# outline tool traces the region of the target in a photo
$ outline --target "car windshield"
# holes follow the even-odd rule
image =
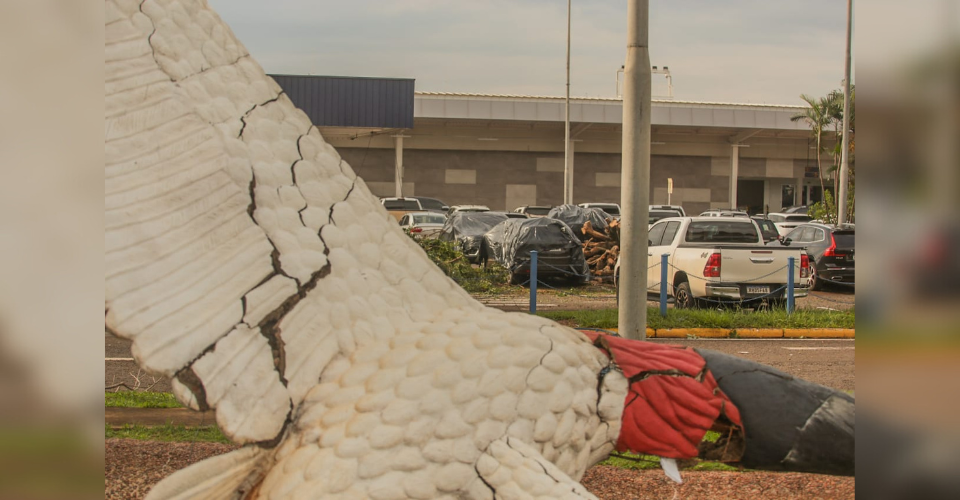
[[[698,243],[759,243],[759,237],[754,225],[748,222],[719,221],[702,221],[691,223],[687,231],[685,238],[685,242]]]
[[[813,220],[811,216],[805,215],[797,214],[795,215],[789,215],[785,216],[785,222],[808,222]]]
[[[384,207],[388,210],[420,210],[420,204],[415,200],[384,200],[383,203]]]
[[[440,214],[430,214],[428,215],[414,215],[413,220],[414,224],[438,224],[442,225],[445,221],[445,216]]]

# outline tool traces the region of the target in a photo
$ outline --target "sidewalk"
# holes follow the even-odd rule
[[[114,427],[130,424],[134,425],[157,426],[169,424],[192,427],[203,426],[212,426],[216,425],[215,411],[198,412],[187,408],[143,408],[105,407],[105,424]]]

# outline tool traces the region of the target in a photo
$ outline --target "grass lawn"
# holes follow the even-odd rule
[[[746,328],[855,328],[855,311],[798,310],[789,315],[784,310],[762,311],[668,309],[666,317],[661,317],[657,308],[649,307],[647,313],[647,327],[657,329],[686,328],[723,328],[727,329]],[[618,324],[618,309],[603,309],[599,310],[537,312],[538,315],[557,321],[572,322],[576,328],[616,328]]]
[[[123,391],[119,392],[105,392],[105,407],[112,407],[151,408],[181,408],[182,406],[175,398],[172,393],[132,391]]]
[[[214,426],[188,427],[179,425],[168,424],[161,426],[124,425],[118,428],[113,428],[109,425],[105,425],[105,438],[120,438],[155,441],[178,442],[213,442],[230,444],[230,440],[226,438],[218,427]]]

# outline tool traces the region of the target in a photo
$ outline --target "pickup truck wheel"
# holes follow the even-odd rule
[[[681,282],[676,287],[674,292],[675,300],[675,308],[682,309],[691,309],[697,307],[697,302],[694,298],[690,289],[690,286],[688,282]]]

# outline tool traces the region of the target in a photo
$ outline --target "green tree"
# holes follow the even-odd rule
[[[838,89],[819,99],[803,94],[801,97],[810,107],[790,118],[793,121],[804,121],[811,127],[812,135],[816,141],[817,161],[821,191],[824,200],[820,203],[821,210],[826,209],[828,192],[824,188],[824,172],[821,160],[821,154],[827,150],[823,145],[824,134],[829,132],[832,127],[837,142],[831,153],[833,161],[828,173],[832,173],[834,180],[834,191],[837,192],[839,180],[839,171],[842,155],[843,97],[843,91]],[[848,220],[854,221],[855,177],[854,159],[855,147],[855,86],[851,84],[849,153],[848,162],[848,198],[846,203],[848,216]],[[829,206],[834,206],[835,202],[830,200]]]
[[[832,123],[836,139],[836,143],[832,153],[834,161],[830,172],[834,174],[835,186],[835,193],[838,186],[839,178],[839,172],[842,156],[842,135],[844,98],[842,89],[838,89],[830,92],[826,99],[827,103],[827,107],[826,111],[829,116]],[[853,184],[853,154],[855,147],[855,85],[851,85],[850,108],[850,135],[849,139],[850,145],[850,149],[848,161],[850,184]]]
[[[829,111],[836,134],[836,144],[832,153],[834,158],[834,165],[833,169],[835,182],[835,192],[839,193],[839,173],[842,157],[842,149],[843,103],[844,98],[842,89],[831,91],[828,97],[830,104]],[[851,85],[850,92],[849,126],[848,179],[847,199],[846,203],[847,211],[847,220],[854,222],[855,189],[855,85]]]
[[[811,127],[812,133],[816,143],[818,175],[822,193],[825,193],[823,177],[823,171],[821,161],[821,155],[824,150],[822,138],[825,131],[831,123],[830,106],[829,98],[826,97],[818,99],[801,93],[801,98],[810,106],[802,112],[791,117],[791,121],[804,121]]]

